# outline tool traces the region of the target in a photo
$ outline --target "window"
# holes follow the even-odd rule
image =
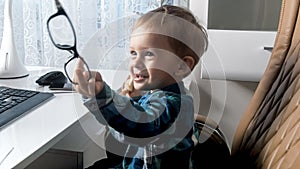
[[[99,40],[99,44],[108,47],[114,45],[110,43],[121,40],[128,30],[124,30],[124,24],[129,27],[133,22],[133,20],[123,20],[127,22],[119,25],[117,33],[111,31],[111,23],[116,23],[115,21],[120,20],[136,13],[142,13],[155,8],[163,4],[172,4],[186,6],[188,5],[188,0],[113,0],[62,0],[61,2],[76,28],[76,33],[78,36],[78,49],[79,53],[84,48],[87,41],[99,30],[105,33]],[[18,51],[18,53],[25,65],[34,66],[40,66],[63,67],[64,60],[70,53],[56,49],[50,41],[46,27],[46,22],[49,16],[56,12],[56,9],[54,5],[54,0],[13,0],[12,11],[14,29],[13,27],[15,41]],[[124,51],[125,45],[121,43],[117,45],[119,50],[114,51],[114,57],[102,60],[102,68],[112,69],[116,67],[118,62],[122,61],[124,56]],[[3,10],[0,10],[0,45],[2,41],[3,23]],[[5,0],[2,0],[0,4],[0,8],[3,9]]]
[[[208,10],[208,29],[238,30],[250,30],[273,31],[277,31],[278,20],[280,12],[281,4],[281,0],[221,0],[223,1],[217,0],[210,0]]]

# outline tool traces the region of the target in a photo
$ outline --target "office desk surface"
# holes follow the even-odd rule
[[[75,123],[89,111],[82,105],[81,96],[74,92],[65,93],[55,93],[55,97],[32,111],[14,121],[0,130],[0,169],[19,168],[23,168],[42,154],[65,136],[72,128]],[[28,77],[18,79],[0,80],[0,85],[19,88],[49,92],[54,92],[45,87],[38,86],[35,82],[36,79],[47,72],[53,70],[53,68],[27,67],[30,73]],[[112,88],[116,88],[121,85],[123,81],[121,77],[126,78],[126,72],[121,72],[125,75],[120,77],[120,72],[117,72],[118,78],[115,77],[116,71],[102,71],[105,80],[112,84]]]

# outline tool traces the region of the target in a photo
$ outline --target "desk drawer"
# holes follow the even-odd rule
[[[41,156],[30,164],[24,169],[42,169],[40,168],[47,169],[82,169],[83,167],[83,153],[81,152],[68,151],[64,150],[52,149],[50,149]]]

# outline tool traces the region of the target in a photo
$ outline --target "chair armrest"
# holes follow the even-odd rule
[[[195,146],[192,153],[192,159],[193,169],[200,169],[207,168],[212,169],[227,168],[230,164],[230,151],[226,140],[222,132],[219,128],[218,124],[214,121],[205,116],[197,114],[195,116],[195,126],[198,131],[199,136],[198,138],[198,142]]]

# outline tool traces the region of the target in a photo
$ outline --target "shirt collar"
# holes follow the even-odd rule
[[[168,92],[171,92],[179,94],[184,94],[185,92],[184,88],[184,84],[181,80],[180,82],[169,85],[162,88],[160,90]],[[150,93],[151,93],[156,90],[151,90]]]

